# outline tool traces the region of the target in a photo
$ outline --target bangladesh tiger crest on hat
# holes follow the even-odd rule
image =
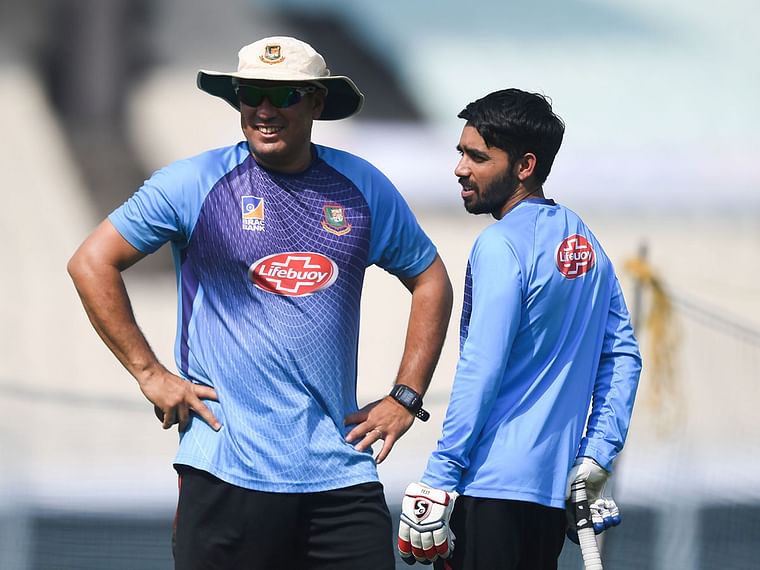
[[[262,62],[269,64],[275,64],[283,62],[286,58],[282,55],[281,48],[280,44],[267,44],[265,47],[264,54],[259,57]]]
[[[346,217],[345,209],[342,205],[335,203],[328,203],[323,206],[323,211],[324,215],[321,224],[323,228],[330,233],[340,236],[347,234],[351,231],[352,227]]]

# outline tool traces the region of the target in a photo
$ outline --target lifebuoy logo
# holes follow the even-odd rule
[[[558,247],[556,255],[556,263],[559,271],[566,278],[571,280],[577,278],[586,273],[592,268],[595,261],[595,254],[592,245],[583,235],[575,234],[564,239]]]
[[[270,255],[260,259],[251,265],[248,272],[250,279],[257,288],[268,292],[286,296],[304,296],[312,294],[331,286],[337,279],[339,271],[335,262],[323,255],[311,252],[289,252]]]

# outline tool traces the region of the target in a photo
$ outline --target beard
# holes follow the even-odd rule
[[[475,193],[470,197],[464,201],[464,206],[467,211],[472,214],[480,214],[487,213],[492,215],[495,219],[500,219],[502,209],[507,202],[516,192],[519,185],[519,180],[517,175],[508,167],[503,175],[489,183],[485,188],[481,188],[476,185],[469,185],[466,179],[460,179],[460,184]]]

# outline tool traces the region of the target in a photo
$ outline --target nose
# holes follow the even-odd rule
[[[267,116],[267,117],[275,115],[277,112],[277,108],[271,103],[267,97],[264,97],[259,104],[255,107],[257,115],[262,116]]]
[[[454,170],[454,175],[460,178],[470,176],[470,171],[469,167],[466,162],[466,157],[462,156],[458,162]]]
[[[271,104],[267,98],[263,98],[257,106],[250,106],[241,101],[240,106],[241,113],[249,119],[247,120],[267,120],[277,116],[279,110]]]

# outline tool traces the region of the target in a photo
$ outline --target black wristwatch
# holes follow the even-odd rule
[[[406,408],[421,421],[427,421],[431,415],[422,407],[423,403],[421,395],[411,388],[402,384],[395,384],[389,395]]]

